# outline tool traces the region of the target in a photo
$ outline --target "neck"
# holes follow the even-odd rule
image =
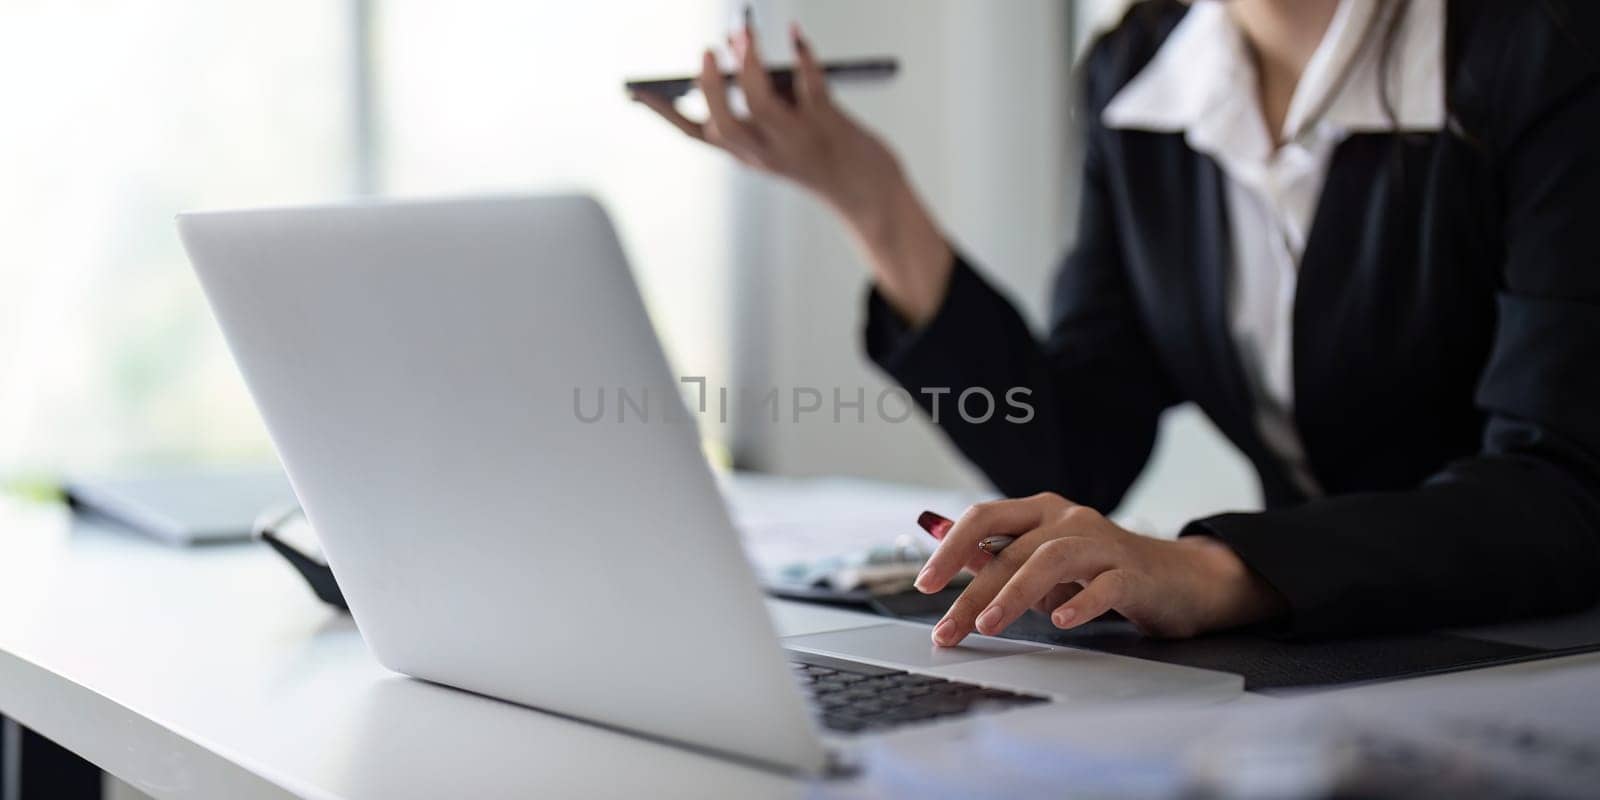
[[[1276,141],[1282,134],[1282,126],[1296,87],[1308,63],[1321,43],[1341,0],[1233,0],[1227,4],[1229,12],[1244,35],[1257,66],[1259,98],[1268,130]]]

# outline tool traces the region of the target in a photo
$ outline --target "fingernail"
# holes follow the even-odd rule
[[[932,635],[933,641],[937,644],[944,646],[948,646],[954,643],[954,633],[955,623],[951,620],[947,619],[940,622],[933,630]]]
[[[979,630],[988,633],[993,632],[999,625],[1002,615],[1001,609],[997,606],[991,606],[980,615],[977,619],[976,624]]]
[[[1071,608],[1067,608],[1056,611],[1052,616],[1052,620],[1055,625],[1059,627],[1064,627],[1070,624],[1076,618],[1077,614],[1076,609]]]
[[[913,583],[914,588],[925,594],[929,593],[927,586],[931,573],[931,569],[925,567],[917,576]]]

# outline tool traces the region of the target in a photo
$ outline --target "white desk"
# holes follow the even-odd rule
[[[488,699],[395,676],[373,662],[348,618],[319,605],[286,565],[260,546],[218,546],[184,551],[118,532],[79,527],[60,509],[0,501],[0,711],[156,797],[251,797],[403,798],[561,796],[801,796],[808,788],[796,780]],[[777,604],[776,613],[786,634],[826,630],[845,612]],[[1590,669],[1600,676],[1600,657],[1577,657],[1511,669]]]
[[[156,797],[279,797],[398,798],[570,796],[705,797],[708,785],[747,797],[799,795],[804,785],[776,775],[492,700],[396,676],[373,662],[348,617],[320,605],[285,564],[263,547],[249,545],[180,550],[113,531],[77,527],[63,510],[0,501],[0,711]],[[782,613],[792,632],[827,629],[838,612],[792,607]]]

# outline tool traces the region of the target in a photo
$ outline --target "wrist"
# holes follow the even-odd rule
[[[885,183],[881,194],[849,211],[838,205],[852,233],[870,261],[880,294],[911,327],[920,327],[932,319],[943,302],[955,256],[938,226],[908,183],[901,179]]]
[[[1217,630],[1254,624],[1284,617],[1288,612],[1287,600],[1262,577],[1248,566],[1229,545],[1210,536],[1194,535],[1180,538],[1176,543],[1189,551],[1198,565],[1203,586],[1198,587],[1201,596],[1208,599],[1205,605],[1206,629]]]
[[[854,234],[866,244],[888,241],[894,237],[895,229],[920,206],[908,181],[897,165],[885,175],[861,176],[848,189],[827,194],[825,198],[848,224]]]

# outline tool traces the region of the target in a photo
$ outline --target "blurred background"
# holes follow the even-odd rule
[[[455,0],[286,0],[219,3],[196,0],[5,0],[0,10],[0,378],[0,484],[24,487],[66,474],[197,463],[227,465],[271,462],[271,448],[182,255],[171,216],[186,209],[329,201],[364,195],[410,196],[483,192],[580,190],[597,194],[613,213],[655,322],[680,375],[706,375],[712,386],[861,387],[872,397],[886,384],[863,357],[859,340],[865,270],[840,225],[801,192],[737,169],[729,160],[679,135],[622,94],[624,77],[682,73],[737,20],[743,4],[719,0]],[[1071,131],[1072,65],[1095,31],[1122,12],[1123,0],[760,0],[753,7],[769,56],[787,62],[786,23],[799,19],[825,57],[892,55],[903,67],[892,85],[840,92],[839,99],[891,142],[952,237],[1042,325],[1049,274],[1072,239],[1077,176]],[[800,423],[704,423],[711,450],[738,467],[787,475],[850,475],[944,487],[983,486],[927,423],[839,422],[822,413]],[[1191,408],[1169,413],[1157,457],[1123,510],[1165,518],[1258,505],[1248,468]]]

